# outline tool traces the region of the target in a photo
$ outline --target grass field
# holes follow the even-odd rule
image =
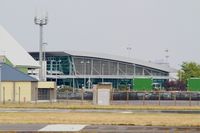
[[[16,112],[12,113],[4,112],[0,112],[0,124],[5,123],[26,123],[39,124],[37,123],[46,124],[55,124],[59,123],[66,124],[99,124],[122,125],[127,125],[150,126],[200,126],[200,114],[173,114],[151,113],[153,114],[147,113],[135,113],[131,114],[113,113],[78,113],[73,112],[65,113],[56,113],[52,112],[44,113],[36,113]],[[60,103],[25,103],[17,104],[12,103],[0,104],[0,108],[30,108],[53,109],[106,109],[110,110],[114,109],[125,110],[200,110],[200,106],[150,106],[146,105],[142,106],[124,105],[118,105],[102,106],[92,105],[85,102],[81,104],[79,103],[65,103]]]
[[[38,104],[32,103],[20,103],[22,104],[14,103],[16,104],[12,103],[0,104],[0,108],[31,108],[54,109],[106,109],[110,110],[111,109],[128,110],[200,110],[200,106],[167,106],[149,105],[118,105],[102,106],[92,105],[89,103],[86,102],[82,103],[71,103],[73,104],[65,103],[36,103]]]
[[[101,124],[120,125],[126,125],[157,126],[200,126],[200,115],[196,114],[151,114],[143,113],[131,114],[109,113],[73,113],[69,112],[71,113],[0,113],[0,124],[5,123],[20,123],[37,124],[39,123],[56,124],[60,123],[65,124]]]

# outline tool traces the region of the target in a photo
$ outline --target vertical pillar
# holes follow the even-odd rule
[[[34,93],[35,92],[34,96],[35,94],[35,104],[37,104],[38,96],[38,90],[36,86]]]
[[[5,87],[3,87],[3,104],[5,104]]]
[[[125,72],[125,75],[128,75],[128,70],[127,69],[128,67],[126,63],[125,67],[126,66],[125,70],[126,68]]]
[[[16,86],[14,81],[13,84],[13,101],[14,103],[16,98],[15,97],[16,91],[15,93],[15,88]]]
[[[128,89],[127,94],[127,104],[129,104],[129,95],[130,91]]]
[[[160,90],[158,91],[159,95],[158,93],[159,97],[159,107],[160,105],[160,101],[161,99],[160,94]]]
[[[42,55],[43,55],[42,51],[42,47],[43,43],[42,45],[43,37],[43,25],[42,24],[38,25],[40,26],[40,36],[39,45],[40,43],[39,52],[39,62],[40,66],[39,73],[39,78],[42,82],[43,80],[43,61],[42,63],[43,60]]]
[[[176,107],[176,92],[174,92],[174,104]]]
[[[18,90],[19,92],[19,101],[18,101],[20,105],[20,101],[21,95],[20,97],[21,93],[20,95],[21,91],[21,89],[20,86]]]
[[[143,92],[143,105],[145,105],[145,98],[146,92]]]
[[[93,59],[91,59],[91,75],[93,75],[93,68],[94,62],[93,64]]]
[[[74,94],[75,90],[75,83],[74,74],[73,76],[73,80],[72,78],[73,82],[73,90],[72,90]]]
[[[191,96],[192,98],[191,93],[193,92],[189,92],[189,106],[191,106],[191,98],[192,100]]]
[[[84,90],[82,88],[81,95],[81,104],[83,104],[84,96]]]
[[[119,75],[119,62],[117,62],[117,75]]]

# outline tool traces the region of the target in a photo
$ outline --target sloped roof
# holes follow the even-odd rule
[[[47,50],[46,55],[55,56],[66,56],[70,55],[72,56],[89,57],[98,58],[102,59],[106,59],[111,60],[124,62],[129,63],[131,63],[147,67],[150,67],[151,68],[160,70],[172,73],[172,72],[176,72],[177,70],[168,66],[163,65],[154,63],[152,62],[143,61],[138,59],[135,59],[127,57],[115,55],[108,54],[87,52],[73,51],[48,51]],[[38,55],[38,52],[28,52],[32,55]]]
[[[11,63],[15,66],[25,66],[33,68],[35,67],[39,67],[39,65],[27,52],[11,35],[0,25],[0,54],[4,54]]]
[[[0,81],[23,81],[27,82],[30,81],[28,82],[32,81],[36,81],[38,80],[22,72],[15,68],[3,63],[0,63]]]
[[[128,57],[121,56],[115,55],[98,53],[86,52],[69,51],[68,51],[64,51],[68,54],[75,56],[93,57],[98,58],[110,59],[111,60],[120,61],[124,62],[131,63],[139,65],[148,67],[164,71],[169,72],[176,72],[177,70],[166,65],[162,65],[151,62],[149,62],[141,60]]]

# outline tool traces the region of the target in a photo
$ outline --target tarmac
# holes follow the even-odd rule
[[[75,124],[77,125],[58,124],[49,124],[51,125],[45,124],[1,124],[0,127],[0,132],[4,133],[9,132],[25,133],[30,132],[32,133],[37,132],[52,132],[50,133],[59,132],[87,132],[92,133],[96,132],[101,133],[145,133],[199,133],[200,131],[200,127],[175,127],[155,126],[135,126],[127,125],[129,126],[119,125],[83,125]]]

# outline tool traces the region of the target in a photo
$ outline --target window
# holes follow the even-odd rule
[[[38,100],[50,100],[50,89],[46,88],[39,88],[38,91]]]

